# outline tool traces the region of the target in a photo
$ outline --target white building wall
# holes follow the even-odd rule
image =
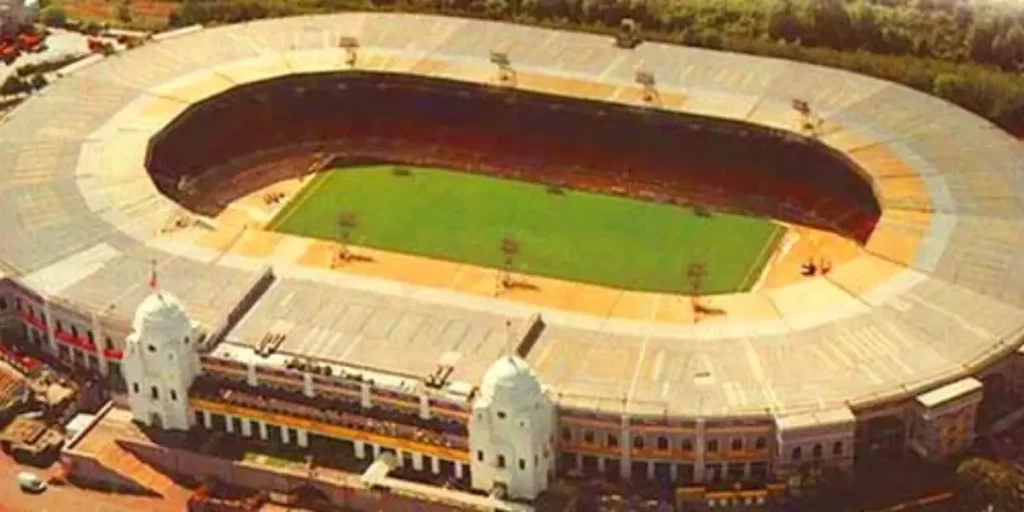
[[[197,354],[195,350],[196,335],[191,322],[179,303],[167,294],[159,293],[149,296],[138,309],[133,324],[133,332],[127,337],[123,363],[123,371],[128,392],[128,401],[134,420],[147,426],[178,430],[187,430],[193,421],[188,406],[188,391],[200,368]]]
[[[548,480],[553,468],[554,458],[551,445],[554,432],[555,413],[553,403],[543,391],[534,374],[521,358],[504,357],[491,366],[484,378],[479,396],[474,403],[469,429],[471,486],[486,493],[503,484],[509,498],[532,499],[547,488]]]

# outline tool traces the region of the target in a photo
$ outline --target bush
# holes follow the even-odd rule
[[[45,8],[40,14],[40,18],[45,25],[49,26],[63,28],[67,23],[67,16],[63,9],[53,6]]]

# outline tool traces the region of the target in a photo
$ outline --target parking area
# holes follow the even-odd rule
[[[184,493],[175,496],[153,497],[122,495],[80,488],[68,485],[58,486],[52,485],[45,491],[39,494],[30,494],[22,491],[18,485],[16,475],[22,471],[31,471],[45,479],[49,475],[53,468],[42,469],[20,464],[6,455],[0,454],[0,512],[62,512],[72,510],[79,512],[138,512],[142,510],[149,512],[179,512],[186,509],[188,494]]]

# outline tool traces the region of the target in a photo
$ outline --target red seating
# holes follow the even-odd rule
[[[865,242],[881,212],[869,185],[844,162],[830,156],[824,148],[772,139],[764,133],[741,137],[697,129],[694,119],[605,107],[606,116],[573,103],[555,110],[550,106],[560,100],[523,95],[510,104],[504,100],[508,92],[498,93],[463,87],[436,81],[425,87],[426,78],[369,76],[326,76],[305,78],[299,93],[297,78],[286,78],[242,87],[240,91],[204,103],[194,108],[154,143],[148,164],[159,184],[175,182],[180,174],[194,175],[268,148],[313,143],[370,154],[401,149],[400,154],[385,155],[394,160],[414,162],[427,160],[442,165],[516,175],[523,179],[601,190],[614,186],[635,190],[645,190],[689,201],[700,201],[829,229]],[[383,80],[390,82],[386,90],[378,87]]]

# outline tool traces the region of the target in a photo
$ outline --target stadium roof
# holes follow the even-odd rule
[[[779,289],[713,298],[729,315],[697,324],[666,321],[654,313],[647,321],[623,319],[613,314],[587,315],[275,262],[278,281],[229,337],[252,344],[267,331],[289,331],[281,350],[424,376],[441,360],[455,361],[455,380],[477,382],[506,346],[505,319],[514,318],[518,329],[530,314],[541,311],[548,326],[526,358],[562,405],[661,415],[725,416],[829,410],[846,405],[859,406],[909,395],[955,380],[1018,347],[1024,320],[1024,146],[983,119],[931,96],[869,77],[794,62],[648,43],[632,51],[615,48],[610,38],[497,23],[427,16],[354,13],[250,22],[166,37],[124,54],[87,63],[21,105],[0,129],[0,222],[7,237],[0,246],[1,269],[41,292],[124,324],[146,294],[151,260],[157,259],[163,286],[205,325],[218,325],[267,262],[197,247],[159,234],[181,209],[158,192],[143,167],[147,139],[191,103],[237,84],[289,73],[344,69],[344,50],[335,46],[343,35],[359,38],[359,69],[414,73],[478,82],[493,80],[490,52],[497,47],[509,54],[518,87],[605,100],[640,103],[634,73],[641,66],[655,75],[663,108],[796,130],[791,101],[805,99],[824,121],[820,140],[844,152],[871,175],[884,215],[862,256],[823,275]],[[653,298],[652,312],[681,299]]]

